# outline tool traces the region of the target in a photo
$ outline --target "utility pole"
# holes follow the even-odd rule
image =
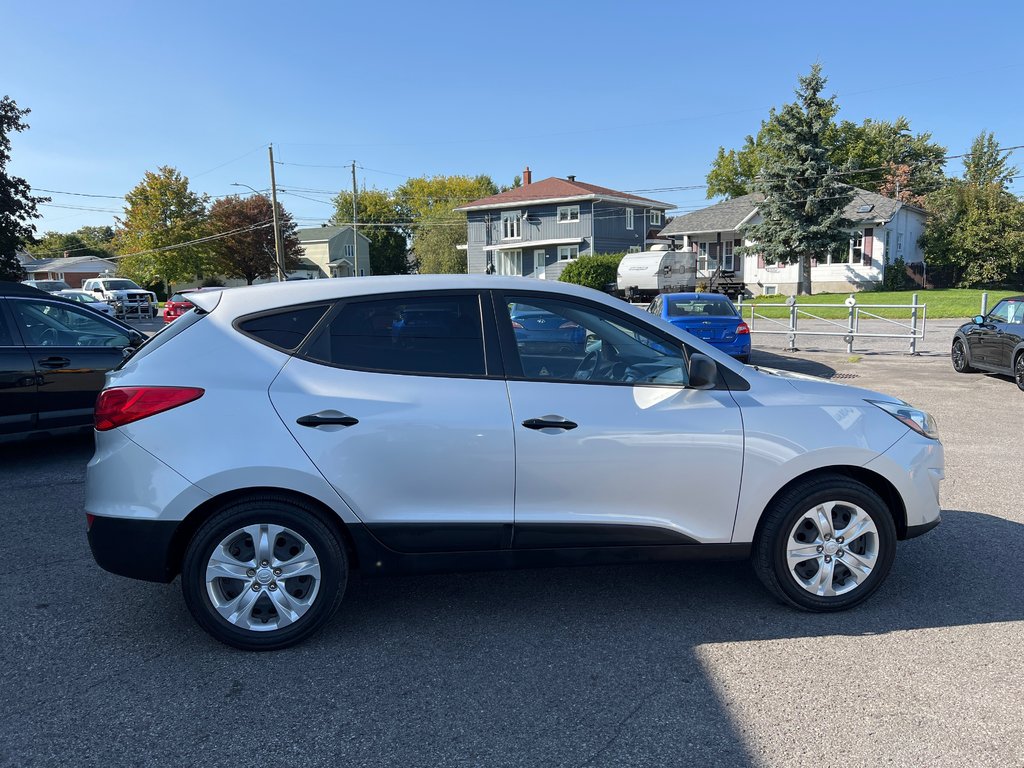
[[[282,246],[276,189],[276,183],[273,151],[272,144],[268,148],[270,167],[274,238],[278,281],[281,282],[285,280],[284,262],[282,250]]]
[[[354,159],[351,165],[352,179],[352,238],[353,246],[354,276],[359,276],[359,264],[357,236],[357,198],[356,165]]]

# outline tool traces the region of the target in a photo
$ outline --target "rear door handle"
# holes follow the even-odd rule
[[[63,357],[49,357],[38,361],[38,363],[41,367],[49,369],[57,369],[64,368],[70,365],[70,359]]]
[[[523,421],[522,425],[527,428],[536,430],[553,429],[571,430],[577,428],[578,424],[559,416],[547,416],[540,418],[533,418]]]
[[[340,426],[347,427],[355,425],[359,423],[357,419],[337,411],[324,411],[299,417],[296,421],[297,425],[314,428],[322,426]]]

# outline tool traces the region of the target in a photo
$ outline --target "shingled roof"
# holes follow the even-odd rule
[[[755,212],[757,207],[765,198],[761,193],[752,193],[723,201],[705,208],[674,218],[660,233],[660,237],[666,237],[707,232],[734,231]],[[898,201],[873,192],[854,187],[854,197],[844,210],[844,216],[855,224],[889,221],[904,204]]]
[[[555,177],[551,177],[472,202],[454,209],[458,211],[466,211],[496,208],[503,208],[526,203],[555,202],[570,202],[592,200],[609,200],[619,202],[631,202],[648,207],[664,210],[671,209],[671,204],[650,199],[600,186],[572,180]]]

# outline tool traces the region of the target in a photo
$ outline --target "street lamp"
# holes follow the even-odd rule
[[[280,232],[277,206],[276,199],[276,194],[274,194],[272,202],[272,210],[275,250],[275,256],[278,281],[281,282],[285,280],[285,275]],[[238,186],[247,188],[257,195],[263,196],[263,193],[246,184],[235,182],[231,186]]]

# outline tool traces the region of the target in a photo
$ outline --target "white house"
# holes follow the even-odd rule
[[[887,258],[890,263],[900,256],[907,265],[924,262],[918,241],[924,229],[926,214],[921,209],[869,191],[854,188],[854,197],[844,211],[845,217],[853,222],[848,250],[832,254],[823,254],[812,260],[811,281],[816,292],[842,292],[860,290],[881,283]],[[678,250],[691,250],[697,254],[698,281],[704,279],[710,284],[717,279],[740,282],[754,295],[795,294],[799,283],[799,265],[767,265],[763,257],[755,255],[741,257],[735,252],[739,246],[755,244],[743,234],[748,227],[760,221],[758,206],[764,195],[754,193],[730,199],[676,218],[661,232],[661,237],[671,239]]]
[[[26,252],[18,251],[18,258],[27,272],[27,279],[44,280],[63,280],[73,288],[80,288],[85,280],[98,277],[102,274],[115,274],[117,267],[116,262],[93,256],[64,257],[36,259]]]

